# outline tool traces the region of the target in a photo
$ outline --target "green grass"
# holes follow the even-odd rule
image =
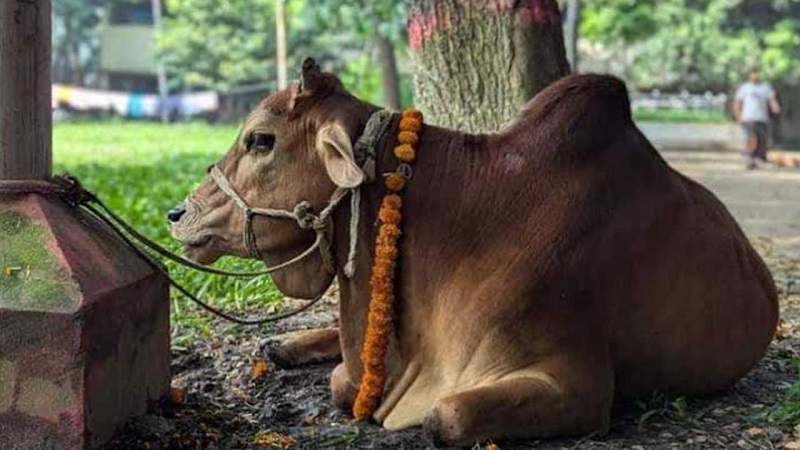
[[[634,119],[638,121],[672,122],[683,123],[693,122],[700,123],[723,123],[730,120],[724,113],[716,111],[673,109],[661,109],[657,110],[643,109],[638,109],[633,112]]]
[[[800,422],[800,358],[792,358],[791,362],[795,367],[798,373],[798,377],[779,403],[767,410],[763,416],[769,421],[780,425],[794,427]]]
[[[146,123],[114,122],[57,123],[54,128],[54,173],[66,171],[78,177],[87,188],[95,193],[112,209],[146,235],[176,252],[180,253],[180,247],[170,236],[165,217],[167,211],[182,200],[203,178],[206,167],[223,156],[237,135],[237,127],[200,124],[163,125]],[[282,297],[267,276],[254,279],[239,279],[220,277],[190,271],[173,263],[167,263],[171,275],[190,290],[213,304],[235,311],[261,311]],[[186,299],[173,296],[173,339],[178,343],[194,334],[186,331],[208,331],[208,314],[200,314],[198,309]],[[264,265],[225,257],[216,265],[228,269],[251,270]]]

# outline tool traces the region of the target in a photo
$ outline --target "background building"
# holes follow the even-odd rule
[[[102,24],[100,38],[100,59],[101,87],[111,90],[144,93],[158,93],[158,67],[155,57],[155,39],[156,29],[154,23],[153,8],[150,0],[142,1],[130,1],[110,3]]]

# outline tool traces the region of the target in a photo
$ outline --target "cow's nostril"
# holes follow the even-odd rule
[[[169,222],[174,223],[178,222],[186,212],[186,208],[185,204],[180,204],[168,212],[167,217]]]

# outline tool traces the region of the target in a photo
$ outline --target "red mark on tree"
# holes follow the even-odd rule
[[[548,24],[557,24],[561,22],[561,14],[556,0],[522,0],[517,3],[516,8],[520,16],[523,20],[543,25]]]
[[[452,29],[455,21],[449,10],[434,8],[434,10],[410,16],[407,23],[407,31],[409,40],[409,44],[412,50],[417,50],[435,33]]]
[[[499,12],[512,10],[517,2],[518,1],[512,0],[487,0],[487,8],[488,12],[493,13],[499,13]]]

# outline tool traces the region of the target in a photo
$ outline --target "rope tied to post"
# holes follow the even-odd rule
[[[294,259],[262,271],[248,272],[232,272],[203,266],[176,255],[138,232],[133,227],[111,211],[94,193],[86,189],[77,178],[68,174],[53,176],[48,180],[0,180],[0,196],[22,196],[31,194],[58,198],[71,207],[84,211],[109,227],[118,238],[159,272],[165,275],[172,287],[202,308],[215,315],[242,325],[257,325],[280,320],[296,315],[310,308],[323,298],[325,294],[321,294],[299,308],[285,312],[256,319],[244,319],[223,311],[198,298],[170,276],[166,268],[146,250],[150,250],[175,262],[193,269],[217,275],[224,275],[238,277],[251,277],[268,274],[288,265],[310,253],[321,244],[318,242]]]
[[[18,195],[35,194],[58,197],[70,206],[87,212],[110,227],[118,237],[135,252],[164,274],[174,288],[207,311],[233,322],[245,325],[256,325],[275,321],[295,315],[306,310],[321,300],[325,294],[319,295],[301,307],[288,312],[256,319],[242,319],[220,310],[199,299],[170,277],[165,267],[158,263],[147,250],[183,266],[209,274],[236,277],[252,277],[271,274],[301,261],[318,251],[325,269],[334,274],[336,270],[330,236],[333,230],[333,212],[348,194],[351,198],[349,236],[349,250],[343,273],[350,279],[354,274],[354,263],[356,256],[361,193],[359,187],[349,189],[337,188],[331,196],[326,206],[316,215],[310,202],[302,201],[291,210],[252,208],[236,191],[219,168],[215,164],[210,171],[210,175],[217,185],[242,211],[245,217],[243,242],[251,257],[264,261],[258,247],[252,225],[254,218],[259,215],[273,218],[291,220],[301,229],[314,231],[316,235],[314,242],[306,250],[289,260],[259,271],[244,272],[224,270],[201,265],[173,253],[142,234],[112,211],[92,192],[84,188],[77,178],[68,174],[53,177],[48,180],[0,180],[0,195]],[[375,149],[393,114],[384,110],[378,110],[371,115],[362,134],[355,143],[354,147],[368,179],[374,178]]]

